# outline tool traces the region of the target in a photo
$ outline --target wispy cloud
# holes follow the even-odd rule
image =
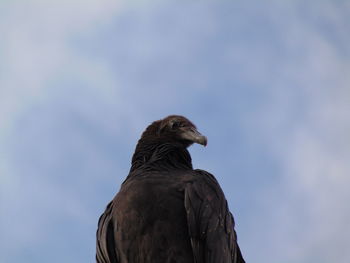
[[[283,64],[271,82],[272,92],[264,110],[256,116],[261,121],[252,120],[254,126],[250,129],[254,134],[259,128],[266,141],[267,151],[271,151],[281,165],[282,182],[269,185],[266,189],[265,195],[270,197],[262,199],[264,215],[268,217],[261,220],[260,228],[267,223],[263,230],[256,230],[270,242],[269,248],[274,251],[271,256],[274,262],[328,262],[334,260],[338,262],[348,262],[349,256],[344,245],[349,243],[348,220],[350,216],[350,210],[345,203],[350,197],[346,189],[349,182],[350,164],[346,161],[350,156],[350,143],[349,136],[350,128],[349,115],[350,111],[349,100],[350,96],[349,83],[350,61],[347,55],[349,51],[339,47],[344,41],[350,44],[350,40],[343,27],[345,15],[341,16],[339,10],[327,4],[317,8],[317,17],[303,16],[301,12],[297,14],[284,29],[289,35],[286,39],[286,61],[278,61]],[[332,35],[324,31],[324,24],[337,30]],[[335,39],[342,39],[341,43],[334,43]],[[260,247],[257,243],[257,250],[266,248]],[[339,14],[335,19],[334,13]]]
[[[45,3],[41,1],[2,3],[0,31],[5,41],[1,41],[0,120],[2,127],[0,134],[0,195],[1,227],[0,245],[7,252],[0,255],[1,262],[44,262],[59,249],[63,252],[52,261],[77,262],[93,259],[96,220],[103,207],[116,191],[128,171],[131,153],[141,131],[151,121],[170,113],[184,114],[192,118],[209,138],[209,145],[206,151],[195,147],[191,149],[196,167],[210,169],[222,183],[232,209],[236,214],[241,246],[248,261],[271,262],[347,262],[349,256],[343,245],[349,243],[349,227],[350,211],[346,206],[349,195],[346,187],[349,183],[349,96],[350,72],[347,4],[324,1],[311,7],[301,1],[275,2],[249,4],[221,2],[189,3],[184,8],[174,1],[154,4],[106,1],[65,1]]]
[[[101,1],[58,1],[42,2],[44,1],[7,2],[1,4],[6,12],[2,13],[0,30],[3,40],[1,46],[2,54],[1,65],[2,71],[0,83],[1,89],[0,120],[4,127],[10,127],[10,122],[16,119],[17,114],[30,105],[32,101],[39,101],[46,98],[49,92],[49,85],[51,80],[64,72],[68,72],[90,76],[90,80],[94,78],[98,78],[101,73],[101,66],[89,63],[75,53],[70,44],[75,34],[88,34],[94,31],[95,26],[108,22],[118,11],[119,4],[115,1]],[[102,83],[109,81],[108,76],[104,75],[101,79]],[[97,72],[92,78],[90,71]]]
[[[1,146],[0,177],[0,208],[2,216],[0,222],[2,235],[0,242],[5,252],[0,257],[0,261],[5,262],[25,261],[30,262],[44,261],[56,253],[53,248],[68,251],[69,245],[63,241],[69,232],[74,233],[74,229],[65,222],[75,225],[75,231],[91,217],[91,209],[83,201],[82,194],[87,194],[70,185],[66,175],[74,176],[80,169],[75,172],[70,170],[79,167],[79,162],[91,158],[99,150],[82,138],[78,130],[69,128],[69,124],[59,121],[73,114],[94,116],[98,110],[86,107],[86,103],[81,103],[79,98],[86,102],[83,91],[88,94],[93,88],[96,101],[103,98],[101,103],[108,103],[109,87],[116,86],[109,70],[101,63],[89,61],[75,52],[71,44],[72,38],[77,34],[92,34],[96,25],[106,23],[119,11],[119,4],[114,1],[61,1],[55,2],[29,1],[1,3],[3,12],[0,19],[2,40],[0,45],[2,58],[0,64],[1,71],[0,86],[0,119],[1,127],[0,140]],[[57,80],[70,78],[86,81],[87,87],[79,90],[75,87],[58,86],[62,84],[71,84],[71,80],[66,83],[62,82],[56,85]],[[81,261],[81,258],[93,258],[93,243],[91,242],[90,252],[79,254],[73,252],[63,261],[72,262]],[[93,183],[87,171],[80,170],[81,175],[86,175],[86,182]],[[61,145],[71,140],[70,153]],[[71,164],[64,158],[74,158],[78,165]],[[73,155],[84,149],[81,159]],[[97,84],[103,85],[104,89],[97,93]],[[95,118],[96,125],[107,125]],[[99,163],[102,168],[105,164],[95,160],[92,164]],[[84,187],[83,181],[80,177],[79,187]],[[72,101],[63,101],[66,96]],[[58,256],[57,262],[62,261],[62,257]],[[74,112],[68,111],[73,107]],[[113,128],[109,126],[111,133]]]

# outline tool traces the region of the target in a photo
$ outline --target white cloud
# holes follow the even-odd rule
[[[290,188],[306,202],[305,211],[306,222],[297,228],[303,231],[304,239],[300,240],[298,262],[307,261],[316,254],[321,256],[327,262],[335,259],[339,262],[347,262],[350,257],[349,253],[344,249],[344,244],[349,244],[350,240],[350,210],[347,202],[350,198],[348,187],[350,183],[350,165],[348,161],[350,157],[350,122],[342,112],[345,106],[350,114],[349,104],[343,105],[340,99],[333,101],[319,101],[318,105],[311,106],[308,118],[300,126],[293,137],[289,150],[286,156],[286,171]],[[340,92],[339,97],[350,96]],[[329,107],[331,107],[331,115],[329,111]]]
[[[344,245],[350,243],[350,227],[349,223],[350,213],[348,202],[350,195],[348,188],[350,184],[350,136],[350,77],[350,61],[322,29],[316,22],[297,16],[291,24],[296,30],[289,31],[288,43],[290,55],[295,52],[295,57],[282,65],[281,73],[275,79],[273,86],[273,95],[265,110],[258,114],[258,127],[251,128],[252,132],[262,128],[268,150],[273,152],[282,165],[283,184],[273,185],[278,189],[267,189],[265,194],[270,197],[262,202],[271,225],[266,229],[269,233],[260,230],[269,242],[276,242],[280,245],[271,249],[275,248],[272,258],[274,262],[348,262],[350,255]],[[333,10],[327,5],[318,10],[319,19],[328,23],[333,27],[339,29],[338,36],[350,44],[350,38],[341,31],[344,16],[334,19]]]
[[[60,72],[77,72],[96,79],[103,84],[107,81],[111,81],[108,71],[103,65],[93,62],[88,62],[71,49],[70,42],[75,35],[92,33],[97,26],[108,23],[119,10],[119,3],[115,1],[92,1],[40,1],[10,2],[1,4],[6,9],[6,13],[0,18],[1,24],[0,30],[2,38],[0,46],[2,55],[0,66],[3,70],[0,81],[0,121],[5,128],[10,128],[12,122],[18,114],[35,101],[39,101],[46,98],[49,92],[47,83]],[[2,134],[7,130],[2,129]],[[91,72],[97,73],[92,76]]]
[[[90,212],[77,193],[64,188],[64,185],[55,185],[50,174],[31,174],[32,171],[38,171],[39,167],[25,171],[28,159],[32,161],[37,158],[50,159],[51,155],[56,153],[51,149],[44,155],[29,152],[40,150],[40,140],[48,140],[49,147],[57,146],[51,140],[57,138],[48,138],[44,132],[39,139],[28,131],[18,131],[18,121],[29,112],[33,110],[33,106],[41,105],[48,102],[55,92],[59,94],[59,88],[49,85],[62,76],[69,74],[81,77],[88,83],[86,90],[100,88],[99,96],[95,98],[103,97],[103,102],[113,104],[109,99],[116,90],[117,85],[109,68],[100,61],[91,61],[78,54],[72,47],[71,42],[76,35],[93,33],[100,24],[107,24],[118,12],[120,8],[118,1],[105,1],[21,1],[4,3],[0,4],[7,12],[2,12],[0,19],[1,48],[0,103],[0,121],[1,125],[0,138],[1,149],[0,154],[0,194],[1,198],[0,208],[2,216],[1,221],[2,237],[0,241],[7,253],[0,256],[0,261],[6,262],[22,251],[23,253],[49,239],[48,235],[52,234],[52,228],[59,218],[65,217],[75,221],[85,222]],[[25,137],[22,132],[29,133],[29,137],[33,135],[33,145],[37,140],[37,149],[28,142],[21,146],[21,153],[12,148]],[[83,104],[76,103],[76,110],[93,116],[98,111],[87,107]],[[81,147],[93,152],[92,147],[84,143]],[[21,154],[30,157],[21,160]],[[45,164],[45,161],[39,161],[39,166]],[[51,173],[50,168],[45,171]]]
[[[318,255],[326,261],[346,262],[349,257],[343,249],[343,244],[349,244],[349,226],[350,212],[346,205],[348,200],[350,146],[349,107],[350,66],[349,60],[336,44],[350,42],[343,16],[331,4],[319,4],[313,17],[303,17],[297,4],[291,1],[287,5],[273,4],[263,16],[259,8],[252,10],[250,6],[245,7],[249,20],[221,20],[221,13],[211,7],[204,11],[193,5],[183,14],[180,8],[161,29],[166,33],[164,38],[158,27],[169,11],[161,8],[156,12],[133,14],[133,22],[138,26],[125,29],[132,35],[122,52],[128,52],[130,62],[125,83],[132,82],[127,89],[119,89],[118,71],[105,61],[83,56],[71,42],[76,35],[93,35],[99,26],[108,26],[121,9],[121,2],[107,1],[37,1],[10,3],[6,5],[7,13],[1,16],[0,30],[3,40],[0,44],[2,50],[0,89],[0,124],[7,129],[1,129],[0,142],[3,146],[0,151],[1,209],[9,215],[5,222],[19,226],[16,232],[7,229],[7,236],[12,236],[5,247],[14,249],[13,256],[20,250],[15,246],[36,248],[48,236],[53,221],[63,217],[79,222],[91,219],[91,210],[88,204],[62,180],[57,185],[56,174],[48,179],[46,172],[65,171],[62,167],[73,160],[81,167],[71,185],[84,188],[97,183],[98,179],[89,173],[89,169],[96,169],[95,173],[104,178],[113,170],[111,166],[118,158],[93,143],[94,135],[87,135],[69,122],[62,115],[76,114],[96,127],[99,139],[118,134],[126,122],[138,131],[148,123],[151,115],[157,117],[182,102],[184,90],[192,99],[200,93],[219,98],[216,103],[232,94],[218,84],[211,93],[209,86],[217,83],[221,71],[239,78],[237,90],[253,84],[252,92],[266,96],[264,106],[255,108],[237,121],[245,133],[252,133],[251,138],[264,144],[267,150],[282,166],[283,178],[279,184],[270,183],[263,193],[251,193],[259,200],[266,218],[260,218],[259,211],[251,211],[253,219],[249,227],[255,230],[247,240],[250,246],[245,248],[253,261],[278,262],[313,262]],[[27,132],[24,140],[18,130],[13,133],[13,124],[29,113],[52,121]],[[205,105],[193,100],[200,115],[205,112],[229,115],[237,109],[229,105]],[[68,76],[73,76],[86,85],[83,95],[79,88],[70,90],[66,87],[51,87],[52,82],[57,83]],[[335,41],[316,23],[320,17],[335,29],[340,40]],[[237,38],[242,38],[243,42],[230,40],[226,33],[232,26]],[[211,113],[204,120],[208,123],[220,123],[215,114]],[[22,212],[26,214],[27,222],[21,225],[22,217],[15,217]],[[196,87],[188,89],[194,83],[202,83],[208,90]],[[35,217],[42,210],[50,213],[44,218]],[[24,171],[27,167],[30,172],[41,172],[31,177]],[[149,83],[150,90],[142,89],[143,81]],[[50,104],[64,110],[57,112],[51,108]],[[9,154],[8,150],[15,145],[21,145]],[[178,79],[188,77],[194,80],[186,82]],[[39,110],[28,113],[34,104]],[[192,62],[200,60],[206,68]],[[177,12],[185,16],[179,22]],[[60,216],[51,207],[59,207]],[[28,207],[20,211],[25,200]],[[249,251],[257,242],[256,251]],[[240,232],[240,240],[247,233]],[[54,115],[45,116],[45,110]],[[266,30],[267,36],[258,30]],[[27,129],[30,125],[18,125]],[[168,83],[170,88],[161,88]],[[215,55],[223,56],[221,61]],[[206,54],[208,59],[200,59]],[[153,97],[149,101],[143,97]],[[111,114],[121,115],[114,118]],[[260,86],[266,93],[260,92]],[[42,168],[34,166],[48,165]],[[92,129],[83,130],[87,133]]]

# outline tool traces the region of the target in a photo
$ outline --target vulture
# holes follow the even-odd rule
[[[193,169],[191,157],[187,148],[194,143],[206,146],[207,138],[200,133],[192,122],[183,116],[173,115],[154,122],[146,128],[138,142],[132,158],[130,171],[116,196],[107,206],[104,212],[99,218],[96,239],[96,262],[101,263],[245,263],[237,242],[237,237],[234,227],[234,219],[228,208],[224,193],[213,175],[203,170]]]

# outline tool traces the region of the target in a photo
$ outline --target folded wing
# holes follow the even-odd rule
[[[234,228],[234,221],[232,215],[229,211],[224,194],[214,176],[209,173],[202,170],[195,170],[197,179],[188,184],[185,190],[185,205],[190,236],[194,257],[195,263],[243,263],[245,262],[241,254],[237,241],[237,237]]]

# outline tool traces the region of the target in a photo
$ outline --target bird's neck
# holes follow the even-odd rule
[[[159,170],[182,169],[192,169],[192,164],[191,157],[188,151],[184,146],[180,144],[164,142],[154,141],[147,141],[140,139],[136,147],[135,152],[132,158],[132,164],[130,172],[132,172],[140,168],[148,170]]]

